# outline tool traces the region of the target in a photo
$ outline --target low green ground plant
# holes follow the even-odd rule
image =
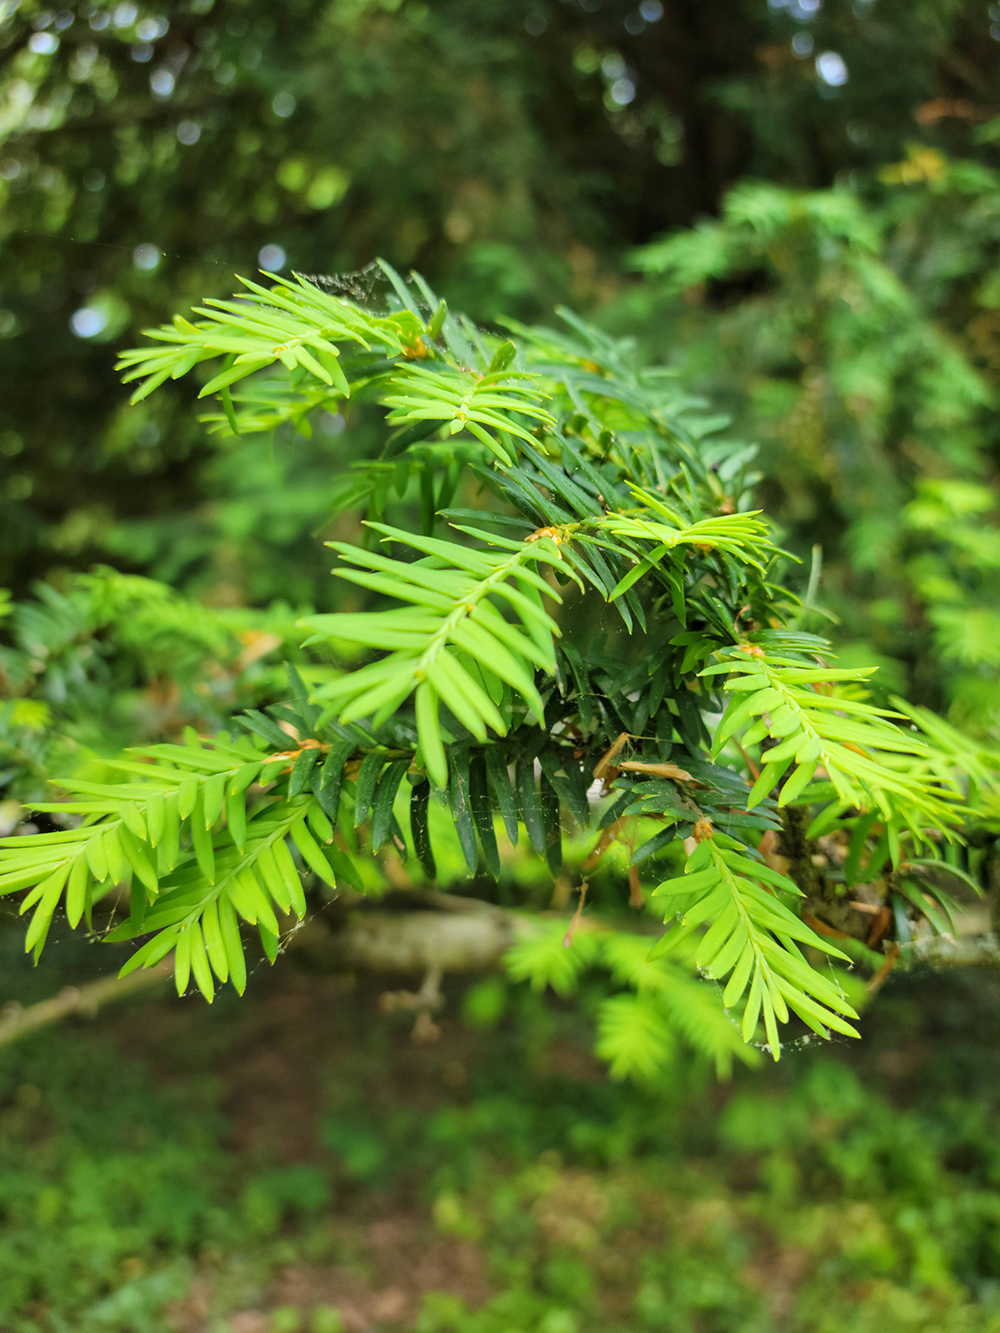
[[[591,1062],[579,1014],[525,991],[511,992],[507,1017],[484,1028],[482,1003],[467,991],[464,1023],[447,1025],[440,1045],[414,1049],[401,1026],[365,1019],[376,992],[329,994],[328,981],[291,974],[285,964],[258,997],[207,1008],[151,1003],[141,1018],[126,1014],[99,1033],[69,1028],[0,1054],[0,1325],[14,1333],[227,1333],[237,1315],[269,1333],[325,1333],[353,1327],[426,1333],[584,1333],[668,1330],[687,1333],[993,1332],[1000,1324],[1000,1160],[991,1126],[996,1113],[996,1016],[981,987],[930,977],[893,986],[872,1026],[861,1058],[803,1048],[769,1073],[743,1074],[721,1091],[686,1056],[654,1087],[612,1082]],[[274,1120],[256,1126],[243,1065],[262,1027],[290,1042],[298,1003],[328,1011],[298,1055],[316,1057],[320,1094],[307,1106],[297,1101],[302,1074],[282,1055],[264,1091],[275,1097]]]

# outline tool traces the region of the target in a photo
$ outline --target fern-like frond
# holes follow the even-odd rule
[[[181,823],[190,821],[196,859],[207,882],[214,882],[214,857],[207,831],[225,812],[232,817],[236,805],[245,810],[243,791],[259,778],[266,757],[249,742],[152,746],[112,764],[133,780],[113,785],[64,778],[61,784],[76,799],[39,805],[35,808],[83,817],[81,826],[64,832],[40,835],[27,842],[17,837],[0,840],[0,893],[33,886],[20,905],[23,913],[35,907],[25,949],[40,951],[55,910],[65,894],[67,918],[74,927],[89,910],[95,890],[99,893],[129,877],[137,881],[134,908],[140,909],[159,892],[160,880],[179,864]]]
[[[900,698],[894,697],[890,700],[898,712],[908,718],[917,729],[925,749],[919,760],[919,767],[930,778],[938,778],[945,773],[955,784],[969,784],[971,800],[976,793],[1000,790],[1000,748],[968,737],[943,718],[939,717],[926,708],[915,706]]]
[[[264,753],[248,739],[200,741],[192,736],[189,744],[145,746],[110,764],[127,779],[119,783],[98,783],[82,779],[62,780],[72,800],[35,807],[83,818],[79,827],[62,832],[0,839],[0,894],[26,890],[20,912],[34,910],[24,945],[38,957],[57,908],[63,903],[70,927],[91,919],[92,905],[123,884],[129,888],[129,917],[108,936],[112,941],[152,936],[125,965],[124,972],[154,965],[174,950],[178,991],[183,992],[191,975],[208,1000],[214,995],[213,976],[242,990],[247,978],[237,917],[259,928],[266,953],[274,958],[279,930],[277,913],[304,915],[305,902],[300,875],[285,840],[290,839],[306,867],[332,887],[339,877],[353,884],[356,878],[347,857],[332,842],[334,829],[324,809],[336,817],[339,795],[331,799],[330,782],[340,789],[344,761],[354,742],[333,753],[328,773],[314,776],[310,792],[302,790],[321,752],[316,742],[291,752]],[[250,786],[269,787],[278,779],[280,791],[247,809]]]
[[[241,279],[248,291],[229,300],[210,299],[192,312],[203,317],[195,323],[177,315],[171,324],[145,331],[157,346],[123,351],[117,364],[126,382],[143,380],[130,401],[139,402],[167,379],[178,379],[202,362],[225,356],[226,366],[201,389],[201,397],[220,391],[230,412],[229,386],[279,361],[288,371],[301,370],[345,397],[351,392],[340,364],[338,342],[349,342],[369,350],[374,344],[390,355],[398,355],[424,332],[421,322],[407,310],[391,316],[374,316],[345,300],[320,290],[301,276],[291,280],[276,277],[270,289],[248,279]]]
[[[566,922],[558,921],[524,935],[504,954],[504,964],[511,978],[518,981],[528,981],[536,991],[551,987],[557,994],[566,995],[574,991],[584,970],[597,959],[600,947],[597,937],[589,931],[578,930],[568,943]]]
[[[893,723],[900,715],[833,692],[835,686],[862,683],[871,672],[833,669],[795,657],[781,656],[752,648],[726,652],[725,660],[703,670],[702,677],[729,674],[724,689],[734,696],[717,728],[712,755],[717,755],[729,739],[753,722],[741,736],[744,747],[769,739],[763,751],[761,772],[747,800],[751,808],[781,784],[779,806],[832,795],[842,808],[853,807],[876,810],[885,822],[892,861],[898,862],[900,832],[906,828],[919,845],[927,840],[927,828],[950,830],[958,821],[955,789],[927,776],[919,764],[927,750],[920,738]]]
[[[277,948],[279,925],[277,913],[305,916],[306,904],[300,875],[285,840],[290,836],[307,866],[332,886],[336,871],[321,848],[332,841],[333,830],[314,797],[304,796],[261,809],[236,832],[231,822],[228,829],[203,841],[212,850],[197,855],[181,859],[174,871],[163,880],[153,903],[141,915],[133,912],[129,920],[110,933],[110,941],[132,939],[145,934],[153,935],[124,966],[122,974],[153,965],[175,950],[175,976],[178,993],[184,993],[190,974],[209,1002],[215,993],[211,974],[242,992],[247,977],[237,917],[258,928],[264,949],[272,958]],[[210,854],[212,875],[206,875],[205,857]]]
[[[691,977],[689,953],[693,950],[681,950],[679,959],[650,961],[647,937],[615,930],[601,936],[602,961],[610,970],[614,981],[637,992],[639,997],[653,1000],[659,1019],[691,1047],[713,1062],[720,1077],[728,1077],[734,1057],[747,1065],[757,1064],[760,1058],[756,1049],[743,1041],[739,1027],[724,1009],[719,987]],[[628,1038],[622,1048],[616,1043],[621,1023],[631,1011],[618,1003],[624,998],[619,996],[605,1002],[599,1011],[598,1028],[602,1035],[602,1056],[613,1063],[625,1059],[630,1071],[635,1066],[637,1042]],[[649,1015],[652,1032],[658,1030]],[[653,1052],[649,1052],[646,1058],[652,1061]]]
[[[761,572],[776,551],[769,539],[767,524],[757,518],[755,513],[740,513],[702,518],[691,523],[660,498],[637,487],[632,487],[633,495],[643,504],[644,512],[607,513],[595,526],[598,531],[642,545],[643,555],[610,593],[610,600],[619,597],[668,557],[693,549],[702,554],[717,551],[729,556],[739,563]]]
[[[742,1019],[743,1039],[750,1042],[762,1017],[771,1055],[777,1059],[781,1050],[777,1022],[787,1023],[789,1007],[822,1036],[830,1029],[855,1037],[858,1033],[840,1016],[858,1017],[835,983],[806,961],[799,946],[804,945],[842,959],[846,956],[813,931],[782,901],[781,894],[797,899],[802,893],[791,880],[749,854],[744,844],[716,831],[705,833],[687,861],[684,874],[661,883],[652,895],[683,904],[679,926],[667,933],[649,954],[651,961],[664,956],[706,923],[710,926],[697,944],[696,963],[710,978],[730,977],[722,999],[726,1009],[738,1005],[749,988]]]
[[[351,567],[337,569],[337,576],[405,604],[392,610],[312,616],[301,622],[318,638],[349,642],[389,654],[319,689],[314,698],[343,723],[373,715],[377,726],[415,692],[416,723],[423,758],[431,778],[441,788],[447,783],[447,766],[438,710],[443,702],[475,739],[485,741],[488,729],[505,736],[511,723],[511,690],[517,693],[539,720],[544,710],[534,678],[535,670],[555,671],[553,638],[560,630],[542,605],[542,595],[559,598],[533,566],[561,564],[560,548],[549,538],[516,543],[467,529],[482,539],[502,546],[502,550],[475,550],[379,524],[370,525],[385,538],[423,553],[425,558],[407,562],[342,543],[330,543]],[[516,625],[504,617],[505,608],[517,618]]]
[[[620,993],[603,1001],[598,1011],[596,1054],[608,1063],[611,1077],[615,1079],[633,1078],[650,1081],[671,1062],[677,1047],[676,1035],[658,998],[649,994]]]
[[[400,368],[390,381],[382,401],[392,409],[388,421],[397,425],[423,421],[441,423],[452,435],[466,429],[483,443],[506,465],[513,462],[510,436],[532,443],[533,437],[516,418],[523,417],[539,425],[554,427],[556,419],[538,403],[546,396],[538,388],[538,377],[526,373],[500,369],[481,375],[448,366],[408,364]]]

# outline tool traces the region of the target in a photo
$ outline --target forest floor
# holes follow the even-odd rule
[[[0,1049],[0,1330],[14,1333],[657,1333],[1000,1333],[1000,1150],[994,1128],[1000,1092],[1000,992],[987,978],[904,979],[887,986],[859,1044],[791,1049],[779,1065],[719,1083],[684,1056],[655,1088],[614,1085],[589,1051],[586,993],[578,1005],[554,1001],[492,979],[449,992],[435,1043],[411,1041],[412,1017],[380,1013],[381,985],[301,970],[289,957],[253,973],[246,997],[179,1001],[164,992]],[[67,947],[54,985],[95,973],[95,955]],[[11,953],[9,970],[29,1000],[44,992],[46,977],[24,971]]]

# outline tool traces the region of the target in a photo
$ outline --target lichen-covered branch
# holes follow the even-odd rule
[[[993,933],[978,935],[951,937],[943,936],[930,936],[922,938],[903,948],[902,953],[904,960],[924,963],[936,968],[955,967],[977,967],[1000,968],[1000,939]]]

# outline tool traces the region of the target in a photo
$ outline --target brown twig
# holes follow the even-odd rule
[[[886,957],[885,962],[881,965],[866,987],[868,995],[874,995],[885,983],[892,971],[900,955],[900,949],[897,943],[893,942]]]
[[[576,910],[563,939],[563,947],[568,948],[572,947],[574,936],[582,918],[588,887],[588,883],[585,879],[581,884],[579,892],[579,901]]]
[[[803,910],[801,914],[803,921],[819,934],[832,938],[845,939],[851,938],[847,933],[836,929],[807,911]]]
[[[873,921],[866,943],[868,948],[875,948],[889,930],[892,923],[892,913],[888,907],[883,906],[879,910],[878,915]]]
[[[411,1040],[421,1045],[438,1040],[442,1032],[431,1016],[445,1003],[440,987],[443,973],[439,966],[432,966],[428,970],[419,989],[414,992],[404,990],[383,993],[379,1004],[383,1012],[390,1013],[402,1010],[416,1011],[416,1018]]]
[[[629,867],[629,886],[630,892],[629,901],[629,905],[636,909],[640,909],[644,907],[644,897],[642,889],[637,866],[633,865]]]
[[[603,854],[620,833],[626,822],[625,818],[619,818],[603,830],[597,844],[581,865],[581,870],[586,874],[593,869]]]

